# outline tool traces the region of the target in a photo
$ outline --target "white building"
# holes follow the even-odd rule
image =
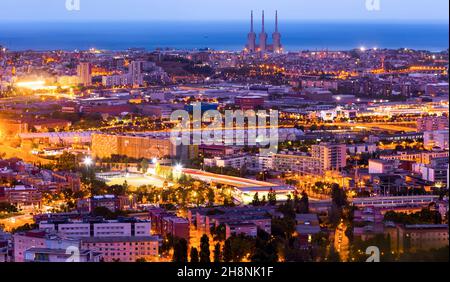
[[[219,167],[231,167],[235,169],[240,169],[244,167],[248,170],[258,171],[271,170],[273,167],[273,156],[246,155],[234,155],[230,156],[219,157],[209,158],[204,158],[204,165],[208,167],[216,166]]]
[[[347,145],[347,151],[351,154],[371,153],[375,152],[377,149],[377,147],[375,143],[363,143],[359,144],[351,144]]]
[[[59,232],[59,234],[69,237],[102,237],[125,236],[150,236],[151,225],[151,221],[141,221],[109,220],[107,221],[94,222],[78,221],[69,221],[62,223],[58,223],[47,221],[41,221],[39,224],[39,229],[48,230],[53,230]]]
[[[102,76],[102,85],[106,87],[114,87],[119,86],[130,85],[132,84],[132,80],[130,75],[128,74],[117,74],[119,75]]]
[[[397,168],[398,162],[399,161],[394,160],[374,159],[370,159],[369,162],[369,174],[378,174],[389,173],[393,171]]]
[[[145,61],[139,60],[137,61],[132,61],[129,66],[129,74],[131,78],[131,84],[134,86],[139,86],[143,85],[143,76],[142,71],[143,73],[144,65]]]
[[[435,131],[425,131],[423,136],[424,142],[424,146],[428,148],[430,148],[437,147],[441,149],[448,150],[449,148],[449,130],[439,130]]]

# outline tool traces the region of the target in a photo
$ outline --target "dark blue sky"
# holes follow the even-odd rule
[[[448,20],[449,0],[380,0],[380,11],[369,11],[366,7],[366,0],[80,0],[80,11],[66,11],[66,0],[0,0],[0,20],[97,20],[244,20],[248,19],[250,10],[254,9],[258,19],[262,9],[267,10],[267,19],[272,19],[274,11],[278,9],[281,20],[407,20],[436,21]]]

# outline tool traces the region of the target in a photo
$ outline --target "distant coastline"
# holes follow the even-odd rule
[[[79,22],[75,21],[54,22],[0,21],[0,44],[12,50],[35,50],[39,51],[54,50],[86,50],[92,48],[108,50],[125,50],[129,48],[144,48],[148,50],[153,50],[157,48],[169,48],[187,50],[207,48],[218,50],[239,51],[244,47],[249,26],[246,21],[219,21],[215,22],[195,21],[184,22],[164,21],[144,21],[122,22],[99,21],[93,22]],[[363,46],[367,48],[385,48],[389,49],[406,48],[434,51],[442,51],[448,49],[449,31],[448,22],[437,21],[433,22],[369,21],[358,22],[336,21],[280,21],[280,30],[285,51],[314,50],[349,50]],[[260,26],[255,23],[255,29],[259,30]],[[272,33],[271,24],[267,32]],[[272,19],[266,19],[269,24]]]

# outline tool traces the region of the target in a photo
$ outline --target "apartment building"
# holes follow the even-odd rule
[[[346,166],[347,149],[345,144],[321,143],[317,145],[312,145],[311,150],[311,154],[313,158],[319,159],[321,168],[323,169],[323,171],[335,170],[339,171]]]
[[[124,262],[134,262],[139,259],[145,259],[145,261],[158,261],[159,238],[156,236],[114,236],[112,237],[93,237],[83,238],[81,241],[81,247],[85,250],[101,253],[102,261],[109,262],[113,262],[117,261]]]
[[[53,230],[60,233],[62,235],[69,237],[103,237],[126,236],[151,236],[151,220],[139,220],[132,218],[122,218],[124,219],[112,220],[96,219],[74,220],[65,219],[61,220],[57,220],[41,221],[39,224],[39,229],[44,230]]]

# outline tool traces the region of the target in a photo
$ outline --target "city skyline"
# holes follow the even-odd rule
[[[0,0],[0,71],[0,268],[14,262],[153,263],[174,261],[167,277],[225,278],[280,278],[281,263],[324,262],[449,262],[449,62],[447,1],[389,0],[296,1],[242,0],[219,1],[205,0],[129,1],[83,0]],[[149,277],[164,270],[152,265],[137,273]],[[305,275],[298,265],[284,264],[295,271],[294,277]],[[325,272],[348,278],[346,273],[332,271],[328,263]],[[211,263],[247,263],[235,265],[207,266]],[[58,265],[50,278],[66,271]],[[348,276],[363,277],[353,271]]]

